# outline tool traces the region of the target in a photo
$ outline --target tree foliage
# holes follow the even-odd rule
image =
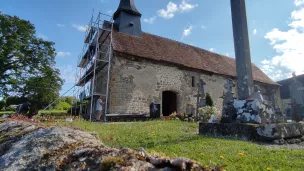
[[[0,95],[7,95],[10,91],[15,91],[24,85],[24,81],[31,77],[44,75],[40,72],[46,69],[54,67],[55,63],[55,50],[53,46],[55,44],[52,42],[46,41],[40,38],[37,38],[35,28],[29,21],[23,20],[15,16],[11,16],[0,13],[0,81],[0,90],[2,90]]]
[[[4,109],[3,108],[6,106],[6,102],[3,100],[1,100],[0,103],[0,111]]]
[[[206,99],[206,105],[208,106],[212,106],[210,107],[214,106],[214,105],[213,101],[209,93],[206,93],[206,97],[205,101]]]
[[[58,69],[55,68],[55,55],[54,43],[42,39],[37,37],[34,25],[27,21],[14,16],[5,15],[0,12],[0,87],[0,97],[6,97],[13,94],[19,97],[25,97],[29,99],[36,111],[37,110],[43,107],[58,97],[63,81],[60,77],[60,73]]]
[[[71,108],[71,105],[69,103],[65,102],[60,102],[57,104],[56,105],[54,108],[54,109],[59,110],[67,110]]]

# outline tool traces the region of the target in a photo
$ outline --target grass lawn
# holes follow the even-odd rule
[[[37,112],[43,116],[68,116],[67,111],[68,110],[46,110],[42,111]],[[2,117],[2,115],[7,114],[13,114],[16,112],[12,111],[0,111],[0,117]]]
[[[214,164],[221,165],[226,165],[225,169],[234,171],[239,170],[278,170],[282,171],[303,170],[304,166],[304,150],[278,149],[272,149],[249,142],[213,138],[197,135],[198,129],[198,123],[189,123],[177,121],[154,121],[144,122],[122,123],[100,124],[83,121],[77,121],[72,123],[62,123],[63,125],[81,128],[87,131],[94,131],[98,133],[99,137],[106,145],[114,147],[145,148],[150,154],[155,153],[161,155],[166,155],[170,157],[186,157],[197,161],[204,165],[210,165]],[[154,131],[155,136],[152,135]]]
[[[0,118],[5,114],[11,114],[15,112],[11,111],[0,111]]]
[[[43,116],[47,116],[45,115],[52,116],[64,116],[68,115],[67,112],[67,110],[42,110],[44,111],[40,110],[42,111],[37,112]]]
[[[10,114],[15,112],[11,111],[0,111],[0,114],[3,114],[1,115],[6,114]]]

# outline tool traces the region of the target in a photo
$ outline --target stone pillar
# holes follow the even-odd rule
[[[253,90],[253,81],[251,61],[249,41],[248,35],[247,18],[246,13],[245,0],[231,0],[232,23],[233,27],[234,41],[236,61],[237,82],[238,98],[240,100],[245,100],[249,98]]]

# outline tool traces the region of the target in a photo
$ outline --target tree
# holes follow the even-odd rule
[[[206,105],[208,106],[212,106],[210,107],[214,106],[213,100],[212,99],[209,93],[206,93]]]
[[[31,104],[31,109],[30,113],[37,114],[38,110],[43,108],[45,107],[57,98],[59,97],[59,92],[63,83],[63,81],[59,76],[60,74],[58,69],[53,69],[50,67],[46,67],[44,71],[42,71],[40,76],[36,76],[28,78],[25,82],[25,85],[22,90],[22,94],[28,98],[32,105]]]
[[[63,81],[60,77],[60,73],[58,69],[55,69],[55,55],[54,43],[42,39],[37,37],[34,25],[27,21],[21,19],[15,16],[11,16],[0,13],[0,88],[0,97],[6,97],[14,93],[17,97],[26,98],[33,104],[30,112],[36,114],[38,110],[50,103],[58,97]]]
[[[55,44],[52,42],[46,41],[37,37],[34,25],[27,21],[21,19],[15,16],[11,16],[0,13],[0,80],[0,97],[7,96],[11,92],[16,92],[23,88],[24,84],[24,81],[28,79],[29,77],[40,76],[42,71],[47,67],[53,67],[55,64],[55,50],[53,46]]]
[[[65,97],[64,101],[69,104],[72,105],[73,103],[74,98],[72,96],[69,96]]]
[[[3,100],[1,100],[0,103],[0,112],[5,106],[6,102]]]

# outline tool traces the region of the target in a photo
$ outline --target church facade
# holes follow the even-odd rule
[[[136,8],[133,0],[122,0],[118,9],[114,15],[114,28],[112,32],[112,42],[113,54],[110,73],[108,111],[109,114],[150,114],[149,108],[151,103],[161,104],[161,113],[166,116],[175,111],[179,113],[185,112],[186,107],[190,105],[196,108],[197,104],[198,84],[201,79],[205,82],[204,88],[205,92],[210,94],[219,113],[221,113],[223,100],[223,95],[226,90],[224,87],[227,79],[232,79],[236,84],[236,73],[235,60],[231,58],[193,46],[147,33],[141,31],[140,19],[141,15]],[[252,63],[252,68],[254,83],[260,88],[265,100],[274,103],[277,107],[281,107],[280,102],[280,94],[279,85],[273,81],[256,66]],[[103,93],[107,87],[101,82],[96,84]],[[99,77],[106,77],[104,73],[99,73]],[[234,92],[237,92],[235,87]]]

